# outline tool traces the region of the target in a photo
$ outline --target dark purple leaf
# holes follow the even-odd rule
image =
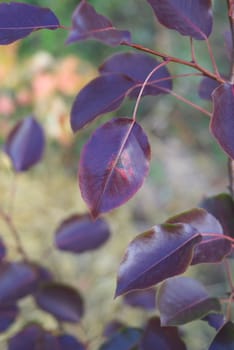
[[[89,215],[85,214],[83,215],[74,215],[63,221],[56,231],[55,243],[57,248],[68,251],[76,253],[80,253],[85,252],[90,250],[94,250],[98,248],[106,242],[110,236],[110,230],[107,223],[104,219],[98,219],[94,221]]]
[[[115,46],[119,45],[123,43],[131,43],[131,34],[127,31],[119,30],[114,27],[109,19],[97,13],[93,7],[85,0],[81,0],[80,4],[77,7],[73,14],[72,19],[72,28],[67,41],[68,44],[79,41],[83,40],[92,39],[98,40],[109,46]]]
[[[5,258],[6,254],[6,248],[4,243],[1,237],[0,239],[0,261]]]
[[[230,321],[229,321],[219,330],[212,342],[208,350],[233,350],[234,348],[234,323]]]
[[[234,139],[233,135],[234,125],[233,111],[234,107],[234,85],[228,84],[230,83],[225,83],[216,88],[212,95],[214,107],[213,105],[213,114],[211,119],[210,128],[211,132],[218,142],[222,148],[230,157],[230,158],[234,159]]]
[[[103,336],[107,338],[108,338],[112,337],[115,333],[119,332],[121,329],[126,328],[126,325],[123,323],[117,320],[112,320],[106,325],[103,332]]]
[[[145,289],[164,280],[165,279],[182,273],[186,270],[192,259],[194,246],[201,240],[201,235],[192,226],[184,224],[166,224],[155,226],[150,230],[137,236],[130,244],[120,265],[116,293],[116,297],[131,290]]]
[[[34,165],[38,163],[41,159],[44,151],[45,143],[45,139],[43,130],[39,123],[32,117],[28,117],[21,121],[13,128],[8,137],[4,147],[4,150],[11,160],[14,168],[16,172],[19,172],[27,170]]]
[[[142,85],[149,74],[153,69],[159,65],[158,61],[152,57],[148,55],[139,53],[126,52],[116,54],[110,57],[103,63],[99,69],[101,74],[108,73],[118,73],[126,76],[130,78],[134,83],[138,85]],[[172,89],[172,80],[170,79],[170,75],[166,67],[161,67],[153,74],[146,86],[143,92],[142,96],[149,95],[157,95],[161,93],[165,93],[165,91],[161,90],[160,87],[170,90]],[[128,96],[132,98],[136,98],[140,91],[141,86],[135,88],[131,90]],[[167,79],[161,81],[159,79]]]
[[[203,40],[211,34],[212,28],[211,0],[168,0],[147,0],[153,9],[156,16],[161,24],[165,26],[170,29],[174,29],[183,35],[192,37],[194,39],[199,40]]]
[[[84,147],[81,156],[79,167],[79,182],[82,196],[89,208],[93,217],[97,217],[101,213],[107,212],[121,205],[131,198],[137,191],[141,187],[149,169],[150,149],[147,137],[142,129],[136,122],[131,119],[125,118],[116,118],[104,124],[95,131]]]
[[[0,332],[2,332],[6,331],[8,327],[12,325],[18,315],[19,311],[18,307],[17,306],[12,304],[13,305],[6,305],[0,306]]]
[[[202,236],[202,241],[198,244],[196,246],[194,250],[194,255],[191,264],[192,265],[200,263],[216,263],[222,261],[225,256],[231,252],[232,246],[230,241],[224,237],[222,227],[215,217],[202,209],[196,208],[195,209],[189,210],[171,218],[166,222],[171,223],[185,223],[189,224],[195,228]]]
[[[200,83],[198,92],[200,97],[205,100],[212,100],[212,93],[220,84],[219,82],[215,80],[208,77],[204,77],[201,81]]]
[[[33,265],[27,263],[21,262],[11,262],[13,263],[5,262],[0,263],[0,305],[3,305],[11,303],[31,293],[33,289],[34,289],[38,279],[38,275],[36,270]]]
[[[139,350],[151,350],[155,349],[164,350],[186,350],[186,347],[183,341],[180,339],[178,331],[176,327],[161,327],[159,318],[153,316],[148,322],[144,331]]]
[[[120,105],[125,97],[129,89],[133,86],[134,82],[130,79],[124,76],[117,74],[110,74],[98,77],[93,80],[82,89],[77,96],[73,104],[71,112],[71,127],[74,132],[79,130],[99,116],[117,109]]]
[[[138,307],[146,310],[151,311],[156,309],[156,289],[154,288],[143,290],[130,292],[124,295],[124,302],[128,305],[134,307]]]
[[[122,329],[118,332],[114,334],[112,338],[104,343],[99,349],[100,350],[136,350],[141,337],[142,332],[140,329],[129,327],[125,327],[127,328]]]
[[[188,277],[180,276],[178,277],[174,277],[164,281],[159,290],[157,299],[160,315],[161,325],[164,326],[181,325],[192,321],[196,319],[200,319],[210,312],[214,311],[219,312],[221,308],[219,301],[215,298],[209,296],[208,292],[202,284],[196,280]]]
[[[203,318],[203,322],[204,321],[208,322],[209,325],[217,330],[218,330],[223,326],[225,322],[225,318],[223,314],[219,313],[211,313],[207,315]]]
[[[234,237],[234,202],[232,198],[229,194],[225,193],[222,193],[215,196],[204,198],[200,204],[200,208],[201,207],[205,209],[214,216],[218,219],[222,226],[224,234],[228,236]]]
[[[40,308],[50,313],[55,317],[60,320],[69,322],[74,323],[79,322],[84,312],[84,308],[83,301],[79,293],[73,288],[62,284],[50,282],[42,285],[41,287],[35,295],[36,301]]]
[[[11,338],[9,339],[8,346],[8,350],[40,350],[38,349],[45,350],[61,350],[58,343],[57,339],[51,334],[48,332],[44,330],[39,326],[35,324],[31,324],[33,325],[28,325],[25,327],[19,332]]]
[[[83,344],[76,338],[71,335],[67,334],[63,334],[57,337],[57,338],[59,345],[59,350],[86,350],[86,346]]]
[[[43,29],[57,29],[60,25],[58,20],[54,13],[50,9],[28,4],[23,3],[11,2],[9,3],[5,2],[0,4],[0,45],[6,45],[18,40],[27,36],[32,32],[36,30]]]

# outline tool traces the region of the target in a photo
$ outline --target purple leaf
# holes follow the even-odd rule
[[[156,16],[161,24],[165,26],[170,29],[174,29],[183,35],[192,37],[193,39],[200,40],[204,40],[211,34],[212,28],[211,0],[162,0],[147,0],[153,9]]]
[[[153,316],[148,322],[144,331],[140,345],[139,350],[151,350],[155,349],[166,350],[186,350],[186,347],[183,341],[180,339],[178,331],[176,327],[161,327],[159,318]]]
[[[63,334],[57,337],[57,338],[59,345],[59,350],[86,350],[86,346],[83,344],[77,339],[71,335],[67,334]]]
[[[25,327],[19,332],[11,338],[9,339],[8,346],[8,350],[39,350],[37,349],[49,350],[53,349],[54,350],[61,350],[58,343],[57,339],[51,334],[48,332],[44,330],[39,326],[35,324],[32,324]]]
[[[212,100],[212,93],[220,84],[221,83],[217,81],[208,77],[204,77],[201,81],[200,83],[198,92],[200,97],[205,100]]]
[[[36,30],[43,29],[57,29],[60,25],[58,20],[54,13],[50,9],[28,4],[22,3],[13,2],[7,3],[0,3],[0,45],[6,45],[23,38],[27,36],[31,33]]]
[[[234,348],[234,323],[230,321],[229,321],[219,330],[212,342],[208,350],[233,350]]]
[[[204,198],[202,202],[200,203],[200,207],[204,208],[205,209],[218,219],[222,226],[224,234],[228,236],[234,237],[234,202],[232,198],[229,194],[225,193],[222,193],[215,196]]]
[[[1,260],[5,258],[6,254],[6,248],[4,243],[1,237],[0,238],[0,263],[1,261]]]
[[[230,30],[228,30],[224,32],[224,38],[226,53],[229,60],[231,61],[232,57],[232,35]]]
[[[225,83],[216,88],[212,95],[214,107],[213,108],[213,114],[211,119],[210,128],[211,132],[218,142],[222,148],[228,155],[230,158],[234,159],[234,139],[233,135],[234,125],[233,111],[234,107],[234,85],[228,84],[230,83]]]
[[[219,313],[211,313],[207,315],[203,318],[203,322],[204,321],[208,322],[209,325],[217,330],[218,330],[223,326],[225,322],[225,318],[223,314]]]
[[[125,97],[129,89],[133,86],[134,82],[130,79],[124,76],[117,74],[110,74],[98,77],[93,80],[82,89],[77,96],[73,104],[71,112],[71,127],[74,132],[79,130],[99,116],[117,109],[120,105]]]
[[[27,170],[34,165],[38,163],[41,159],[44,151],[45,143],[45,139],[43,130],[39,123],[32,117],[29,117],[17,123],[15,127],[11,131],[4,146],[4,150],[11,160],[14,168],[16,172],[19,172]]]
[[[210,312],[215,311],[219,312],[221,308],[219,301],[215,298],[209,296],[208,292],[202,284],[196,280],[188,277],[180,276],[171,278],[163,282],[159,289],[157,301],[160,314],[161,325],[164,326],[181,325],[192,321],[196,319],[200,319]]]
[[[124,295],[124,302],[128,305],[133,307],[137,307],[141,308],[145,310],[151,311],[156,309],[156,289],[154,288],[143,290],[130,292]]]
[[[123,329],[122,329],[118,332],[114,334],[112,338],[104,343],[99,349],[100,350],[134,350],[136,349],[141,337],[142,331],[139,329],[131,327],[127,327]]]
[[[35,295],[36,301],[39,307],[46,311],[50,313],[59,320],[65,321],[73,323],[79,322],[84,312],[84,308],[83,301],[79,293],[73,288],[62,284],[50,282],[50,283],[43,284]]]
[[[80,253],[99,248],[102,245],[107,241],[110,236],[110,230],[105,220],[103,219],[92,220],[89,215],[83,214],[85,215],[74,215],[63,221],[56,231],[55,243],[58,249],[69,251],[76,253]]]
[[[118,73],[126,76],[130,78],[134,83],[138,85],[142,85],[149,74],[153,69],[159,65],[158,61],[148,55],[139,53],[126,52],[116,54],[110,57],[103,63],[99,69],[101,74],[108,73]],[[162,67],[156,71],[149,80],[143,92],[142,96],[149,95],[157,95],[161,93],[165,93],[165,91],[161,90],[160,87],[170,90],[172,89],[172,80],[170,79],[170,75],[166,67]],[[141,86],[130,90],[129,97],[136,98],[140,91]],[[159,79],[167,79],[161,81]],[[160,82],[152,82],[158,80]]]
[[[108,338],[112,337],[115,333],[119,332],[121,329],[126,328],[126,325],[123,323],[117,320],[112,320],[106,325],[103,332],[103,336],[107,338]]]
[[[201,240],[201,235],[192,226],[184,224],[165,224],[161,225],[155,226],[150,230],[137,236],[130,244],[120,265],[117,284],[116,295],[117,296],[132,290],[145,289],[164,280],[165,279],[182,273],[186,270],[192,259],[194,246]]]
[[[12,324],[15,320],[18,315],[19,311],[18,307],[16,305],[12,304],[13,305],[6,305],[0,306],[0,332],[5,332]]]
[[[0,263],[0,305],[3,305],[11,303],[31,293],[37,282],[38,276],[37,272],[34,266],[28,263],[22,262],[11,262],[13,263],[5,262]]]
[[[191,210],[190,210],[173,217],[166,221],[169,223],[185,223],[189,224],[195,228],[202,236],[202,241],[198,244],[196,246],[194,250],[194,255],[191,264],[192,265],[200,263],[216,263],[222,261],[224,257],[230,253],[232,248],[231,242],[223,236],[223,232],[222,227],[215,217],[210,214],[202,209],[196,208]]]
[[[114,27],[109,19],[97,13],[93,7],[85,0],[81,0],[80,4],[77,7],[73,14],[72,19],[72,28],[67,41],[68,44],[79,41],[83,40],[92,39],[98,40],[107,45],[112,46],[116,46],[125,43],[131,43],[131,34],[127,31],[119,30]]]
[[[150,149],[147,137],[142,129],[136,122],[131,119],[125,118],[116,118],[104,124],[95,131],[84,147],[81,156],[79,167],[79,182],[82,196],[89,208],[93,217],[97,217],[101,213],[107,212],[121,205],[131,198],[137,191],[141,187],[149,169]]]

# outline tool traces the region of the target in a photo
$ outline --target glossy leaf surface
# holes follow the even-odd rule
[[[56,231],[55,243],[58,249],[69,251],[76,253],[80,253],[96,249],[102,245],[107,241],[110,236],[110,230],[108,226],[106,221],[103,219],[92,220],[89,215],[74,215],[63,221]]]
[[[37,349],[46,350],[61,350],[58,343],[57,339],[51,334],[48,332],[44,330],[39,326],[35,324],[31,324],[33,325],[28,325],[11,338],[9,339],[8,346],[8,350],[39,350]]]
[[[211,0],[162,0],[147,0],[153,9],[156,16],[161,24],[165,26],[170,29],[174,29],[183,35],[192,37],[194,39],[199,40],[203,40],[211,34],[212,28]]]
[[[125,118],[116,118],[104,124],[95,131],[84,147],[81,156],[79,166],[79,182],[82,196],[89,208],[93,217],[97,217],[101,213],[107,212],[123,204],[133,196],[142,185],[149,169],[150,149],[147,137],[141,127],[131,119]]]
[[[124,302],[129,306],[141,308],[145,310],[151,311],[156,309],[156,289],[154,288],[143,290],[130,292],[124,295]]]
[[[57,338],[59,345],[59,350],[85,350],[86,348],[87,347],[83,344],[76,338],[69,334],[63,334],[57,337]]]
[[[133,81],[126,77],[122,76],[118,74],[108,74],[110,75],[100,76],[93,80],[82,89],[76,97],[72,107],[71,114],[71,127],[74,132],[79,130],[99,116],[117,109],[119,107],[126,95],[128,90],[133,86]]]
[[[18,307],[16,305],[12,304],[13,305],[4,305],[0,307],[0,332],[3,332],[7,330],[15,320],[18,315],[19,311]]]
[[[43,29],[57,29],[59,26],[59,22],[56,16],[50,9],[28,4],[16,2],[4,2],[0,4],[0,45],[6,45],[23,38],[27,36],[32,32],[36,30]]]
[[[213,101],[213,114],[211,119],[210,128],[211,132],[218,142],[222,148],[228,155],[230,158],[234,159],[234,139],[233,135],[234,125],[233,113],[234,105],[234,85],[228,84],[230,83],[225,83],[216,88],[212,95]]]
[[[125,52],[116,54],[110,57],[103,63],[99,69],[101,74],[108,73],[118,73],[128,77],[137,85],[142,85],[149,74],[153,69],[159,65],[158,61],[152,57],[148,55],[139,53]],[[165,93],[165,91],[161,90],[160,87],[170,90],[172,89],[172,80],[170,79],[170,75],[166,67],[160,67],[152,76],[144,89],[142,96],[149,95],[157,95],[161,93]],[[141,86],[132,89],[129,93],[128,96],[133,98],[137,97],[140,91]]]
[[[104,343],[99,349],[100,350],[133,350],[137,349],[137,346],[139,342],[142,332],[141,330],[136,328],[126,327],[113,335],[113,337]]]
[[[212,100],[212,92],[221,84],[215,80],[208,77],[204,77],[201,81],[199,85],[199,89],[198,92],[200,97],[205,100]]]
[[[234,323],[229,321],[222,327],[216,335],[210,346],[208,350],[233,350],[234,348]]]
[[[151,350],[155,349],[166,350],[186,350],[186,347],[184,343],[180,338],[178,331],[176,327],[161,327],[159,318],[153,316],[148,322],[144,331],[139,349],[142,350]]]
[[[68,286],[53,282],[49,283],[43,284],[35,295],[35,299],[40,308],[50,313],[58,319],[64,321],[74,323],[79,322],[84,312],[84,307],[82,298],[78,292],[73,288]]]
[[[159,290],[157,300],[160,313],[161,326],[181,325],[203,317],[211,311],[220,311],[221,307],[218,299],[210,297],[207,291],[201,283],[194,279],[188,277],[178,276],[164,281]]]
[[[36,164],[41,160],[44,151],[45,145],[45,139],[43,130],[39,123],[32,117],[28,117],[21,121],[14,127],[10,133],[4,146],[4,150],[11,160],[14,168],[16,172],[26,171],[31,167]]]
[[[34,289],[38,279],[38,275],[36,270],[32,265],[22,262],[14,262],[10,263],[6,262],[2,262],[0,265],[0,305],[3,305],[11,303],[31,293],[33,289]]]
[[[131,34],[127,31],[119,30],[114,27],[109,19],[100,14],[98,14],[92,6],[85,0],[81,0],[80,4],[78,6],[74,12],[72,18],[72,29],[67,40],[67,43],[71,43],[83,40],[92,39],[98,40],[102,42],[107,45],[114,46],[120,45],[120,44],[125,42],[130,43],[131,41]]]
[[[204,198],[202,202],[200,204],[201,207],[205,209],[218,219],[222,226],[224,234],[228,236],[234,237],[234,202],[232,198],[229,194],[225,193],[222,193],[215,196]]]
[[[116,293],[116,297],[131,290],[145,289],[164,280],[165,279],[182,273],[186,270],[192,259],[194,246],[201,240],[201,235],[193,228],[189,225],[183,224],[167,224],[155,226],[150,230],[137,236],[129,245],[124,257],[120,265],[119,269]]]
[[[196,208],[185,212],[184,212],[169,219],[167,222],[172,223],[185,223],[189,224],[195,228],[202,236],[202,241],[195,247],[194,251],[194,255],[191,264],[192,265],[200,263],[216,263],[222,261],[223,258],[231,252],[232,247],[230,241],[223,236],[223,230],[221,225],[214,216],[210,214],[206,211],[202,209]]]

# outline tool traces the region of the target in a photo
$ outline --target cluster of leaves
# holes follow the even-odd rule
[[[125,98],[136,99],[135,109],[132,117],[116,117],[97,128],[83,148],[79,165],[79,182],[81,193],[91,213],[71,216],[60,223],[55,236],[55,244],[58,249],[79,253],[98,248],[109,238],[110,232],[107,223],[98,215],[108,212],[129,200],[141,186],[149,171],[150,155],[150,145],[145,132],[136,119],[140,100],[144,95],[174,94],[172,84],[173,77],[166,66],[173,62],[193,68],[204,76],[200,88],[200,95],[208,98],[212,89],[213,112],[203,111],[211,117],[210,130],[230,159],[234,158],[233,126],[232,109],[234,103],[232,82],[225,79],[219,74],[208,38],[212,31],[212,9],[210,0],[185,1],[179,0],[147,0],[159,22],[166,27],[178,31],[181,35],[190,37],[191,43],[192,61],[187,61],[145,48],[132,42],[130,32],[116,29],[110,20],[100,14],[85,0],[81,0],[73,15],[68,44],[92,38],[110,46],[122,45],[140,50],[141,54],[129,51],[110,56],[99,68],[99,76],[87,84],[77,95],[71,110],[71,127],[75,133],[104,114],[118,109]],[[177,215],[139,235],[130,243],[120,265],[115,296],[126,294],[125,303],[147,309],[155,309],[155,290],[151,288],[157,285],[157,307],[161,318],[153,317],[140,330],[115,321],[105,329],[105,335],[108,339],[101,345],[100,350],[160,349],[165,350],[179,349],[184,350],[186,346],[177,327],[197,319],[203,319],[218,331],[208,350],[234,349],[234,324],[231,320],[230,311],[234,293],[229,264],[234,243],[234,204],[232,195],[222,194],[203,200],[198,207]],[[55,281],[51,273],[29,260],[22,250],[23,261],[11,262],[6,259],[6,248],[1,241],[0,290],[0,323],[2,332],[14,321],[18,313],[17,300],[32,294],[38,307],[50,313],[60,322],[79,322],[84,313],[83,297],[73,288]],[[19,3],[1,3],[0,8],[0,44],[5,45],[25,37],[35,30],[62,28],[56,16],[50,9]],[[26,171],[41,160],[45,145],[45,138],[42,128],[34,117],[28,117],[18,123],[7,137],[4,150],[10,158],[15,172]],[[84,344],[67,333],[52,334],[37,324],[28,324],[9,340],[9,350],[27,349],[46,348],[81,350],[88,348],[89,344]],[[219,298],[212,296],[200,282],[189,277],[181,276],[189,266],[204,263],[218,264],[224,260],[227,267],[231,291],[227,303],[227,312],[224,316]],[[193,40],[205,41],[215,72],[209,71],[201,66],[196,59]],[[8,214],[2,211],[1,215],[15,233],[14,226]],[[163,58],[161,63],[148,53]],[[231,9],[234,5],[229,1],[229,13],[232,21]]]

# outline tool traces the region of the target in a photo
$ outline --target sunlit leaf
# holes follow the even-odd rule
[[[114,27],[109,19],[100,14],[96,12],[93,6],[89,4],[86,0],[81,0],[81,1],[74,12],[72,18],[72,28],[67,41],[68,44],[79,41],[83,40],[92,39],[98,40],[102,42],[107,45],[116,46],[126,42],[127,43],[131,43],[131,34],[127,31],[119,30]]]
[[[234,348],[234,323],[230,321],[229,321],[219,330],[211,344],[208,350],[233,350]]]
[[[10,133],[4,146],[4,150],[10,158],[12,162],[14,168],[16,172],[26,171],[31,167],[36,164],[41,160],[44,151],[45,145],[45,139],[43,130],[39,123],[32,117],[29,117],[17,123]]]
[[[131,119],[125,118],[116,118],[104,124],[95,131],[84,147],[81,156],[79,166],[79,182],[82,196],[89,208],[93,217],[97,217],[101,213],[107,212],[123,204],[133,196],[142,185],[149,169],[150,149],[147,137],[141,127]]]
[[[84,307],[82,298],[78,292],[74,288],[58,283],[52,282],[50,283],[43,284],[35,295],[36,301],[39,307],[55,316],[57,319],[73,323],[79,322],[84,312]]]
[[[218,142],[224,151],[228,154],[230,158],[234,159],[234,139],[233,135],[234,125],[233,111],[234,107],[234,84],[226,83],[221,85],[215,89],[212,95],[213,101],[213,114],[211,119],[210,128],[211,132]]]
[[[159,65],[158,61],[152,57],[146,54],[129,52],[115,54],[107,59],[101,66],[99,70],[101,74],[112,73],[118,73],[128,77],[137,85],[142,85],[147,77],[151,71]],[[149,95],[157,95],[166,92],[162,90],[161,91],[160,87],[170,90],[172,89],[172,79],[170,79],[170,75],[166,67],[161,67],[152,75],[144,89],[142,96]],[[128,95],[129,97],[136,98],[140,91],[141,86],[131,89]],[[155,80],[159,80],[158,82]]]
[[[54,13],[50,9],[24,3],[14,2],[4,2],[0,4],[0,45],[6,45],[23,38],[27,36],[32,32],[36,30],[43,29],[57,29],[60,25],[58,20]]]
[[[56,231],[55,242],[57,248],[68,251],[76,253],[80,253],[99,248],[102,245],[107,241],[110,236],[110,230],[108,226],[106,221],[103,219],[92,220],[89,215],[83,214],[85,215],[74,215],[63,221]]]
[[[122,329],[114,334],[113,337],[106,341],[99,349],[100,350],[136,350],[137,348],[138,343],[139,343],[142,332],[140,329],[129,327],[125,327],[127,328]]]
[[[129,245],[124,257],[120,265],[119,269],[116,293],[116,297],[131,290],[145,289],[164,280],[165,279],[182,273],[186,270],[192,259],[194,246],[201,240],[201,235],[192,226],[184,224],[165,224],[156,226],[150,230],[137,236]]]
[[[19,313],[19,310],[17,306],[13,304],[11,305],[6,305],[0,306],[0,332],[3,332],[7,330],[12,324],[15,320]]]
[[[148,322],[145,328],[140,345],[140,350],[151,350],[155,349],[166,350],[186,350],[186,347],[184,343],[180,338],[178,331],[176,327],[161,327],[159,318],[153,316]]]
[[[147,0],[151,6],[159,22],[168,28],[173,29],[177,31],[182,35],[189,36],[197,40],[203,40],[211,34],[212,28],[211,0],[162,0]]]
[[[156,309],[156,290],[155,288],[152,288],[148,289],[130,292],[124,295],[124,302],[129,306],[141,308],[145,310],[151,311]]]
[[[221,307],[217,298],[210,297],[204,286],[198,281],[189,277],[180,276],[169,279],[163,282],[159,289],[157,301],[160,314],[161,326],[181,325],[193,321],[193,320],[202,318],[211,311],[220,311]]]
[[[115,110],[119,107],[126,95],[128,90],[133,86],[134,82],[130,79],[124,76],[117,74],[109,74],[102,76],[98,77],[93,80],[82,89],[76,97],[72,107],[71,114],[71,127],[74,132],[79,130],[99,116],[111,111]]]

